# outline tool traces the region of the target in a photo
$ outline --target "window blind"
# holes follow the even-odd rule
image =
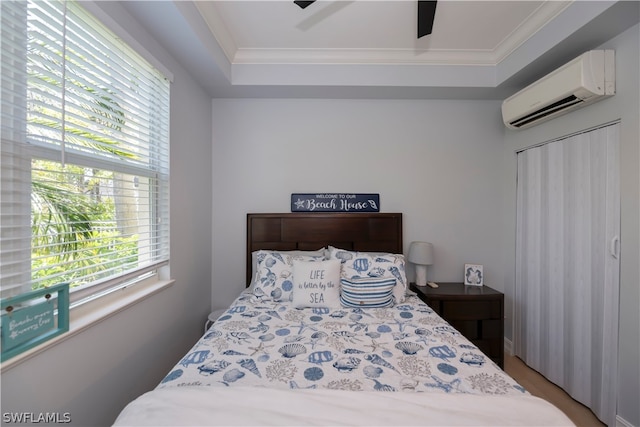
[[[169,261],[169,106],[170,85],[168,79],[75,2],[51,1],[0,2],[2,29],[2,125],[0,189],[0,276],[2,297],[62,282],[70,282],[73,300],[99,292],[125,280],[148,274]]]

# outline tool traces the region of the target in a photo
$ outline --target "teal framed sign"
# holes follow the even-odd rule
[[[0,304],[1,312],[1,342],[2,346],[1,357],[2,362],[40,344],[69,330],[69,283],[63,283],[53,286],[33,291],[13,297],[1,300]]]

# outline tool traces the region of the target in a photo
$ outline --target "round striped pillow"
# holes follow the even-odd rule
[[[396,282],[396,278],[374,278],[370,277],[352,278],[351,279],[342,277],[341,280],[341,294],[340,299],[342,304],[346,307],[370,308],[383,307],[387,307],[393,305],[393,292]]]

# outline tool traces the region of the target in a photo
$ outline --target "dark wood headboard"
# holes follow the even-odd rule
[[[330,245],[349,250],[397,253],[403,253],[402,230],[402,213],[396,213],[248,213],[247,218],[247,283],[250,283],[252,274],[252,252],[260,249],[285,250],[315,250]]]

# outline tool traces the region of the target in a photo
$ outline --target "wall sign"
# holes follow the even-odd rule
[[[15,312],[12,316],[6,315],[2,324],[3,347],[11,348],[28,341],[50,330],[55,326],[54,319],[54,305],[48,302],[45,302],[34,305],[25,307]]]
[[[293,193],[291,196],[291,212],[380,212],[379,194],[371,194],[367,193],[363,194],[337,193]]]
[[[4,361],[33,347],[67,331],[69,327],[69,287],[67,283],[57,285],[1,300],[1,340],[2,348],[0,360]]]

